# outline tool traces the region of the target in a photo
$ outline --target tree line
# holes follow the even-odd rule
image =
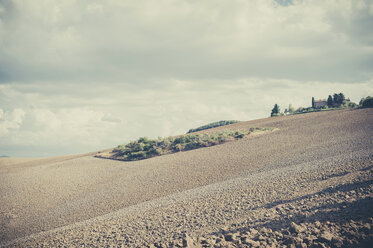
[[[271,111],[271,117],[276,116],[292,114],[298,114],[302,113],[315,112],[319,111],[336,109],[347,108],[357,108],[355,107],[364,108],[369,108],[373,107],[373,97],[369,96],[365,98],[362,98],[358,106],[356,103],[352,102],[348,99],[347,100],[343,93],[334,93],[333,95],[329,95],[324,106],[318,107],[316,104],[314,97],[312,97],[312,106],[304,108],[305,107],[300,107],[295,110],[290,103],[289,106],[282,114],[278,104],[276,103]]]

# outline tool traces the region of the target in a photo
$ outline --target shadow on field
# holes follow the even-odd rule
[[[353,190],[357,193],[363,193],[363,189],[368,187],[373,184],[373,180],[368,180],[366,181],[358,182],[350,184],[346,184],[340,185],[336,187],[330,187],[318,192],[311,194],[306,195],[289,200],[282,200],[267,204],[257,207],[253,208],[253,210],[260,208],[265,208],[269,209],[281,204],[287,204],[300,201],[303,200],[311,200],[311,198],[318,196],[329,195],[334,194],[338,192],[342,193],[344,192],[348,192]]]
[[[373,247],[373,230],[364,226],[364,222],[372,225],[373,211],[373,199],[371,189],[373,180],[367,180],[365,181],[342,185],[335,187],[330,187],[318,192],[286,201],[279,201],[264,205],[255,209],[263,208],[267,209],[279,207],[278,213],[273,213],[268,217],[247,224],[247,227],[234,229],[230,229],[228,233],[246,232],[251,228],[258,230],[264,227],[272,229],[274,231],[289,230],[292,222],[299,224],[306,223],[307,229],[316,227],[315,222],[319,221],[323,227],[333,229],[343,240],[347,240],[351,243],[347,247],[354,244],[358,247]],[[227,231],[223,230],[212,234],[216,235],[223,234]],[[318,203],[317,195],[327,200],[322,200]],[[357,227],[354,222],[363,222]],[[290,210],[286,207],[293,204]],[[307,207],[307,203],[313,206],[314,207]],[[297,235],[289,233],[289,235]]]

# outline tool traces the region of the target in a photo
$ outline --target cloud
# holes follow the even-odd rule
[[[82,108],[73,108],[63,109],[65,108],[51,110],[46,108],[29,108],[24,110],[18,109],[5,112],[8,113],[0,122],[0,147],[3,152],[7,151],[10,155],[17,154],[25,154],[22,156],[42,156],[54,154],[78,153],[96,150],[112,144],[105,143],[105,141],[113,141],[121,142],[113,136],[113,130],[118,131],[116,127],[117,123],[110,122],[102,120],[105,114],[101,112]]]
[[[20,84],[3,86],[0,90],[1,102],[16,103],[24,108],[8,109],[0,111],[1,116],[0,127],[2,131],[0,137],[0,150],[9,155],[35,156],[58,155],[69,153],[81,153],[95,151],[115,146],[143,136],[148,136],[154,138],[185,133],[188,129],[212,122],[227,119],[246,120],[267,117],[274,103],[278,103],[283,111],[291,103],[295,107],[311,105],[311,97],[320,98],[326,98],[328,94],[343,92],[353,101],[357,102],[366,95],[373,95],[372,81],[358,82],[354,84],[342,84],[337,82],[311,81],[301,84],[295,80],[289,80],[254,78],[243,78],[235,80],[186,80],[169,79],[159,83],[163,87],[150,89],[136,88],[125,85],[120,85],[115,88],[105,88],[104,92],[99,86],[97,91],[89,91],[73,94],[81,89],[80,85],[55,85],[53,89],[37,92],[44,84],[33,84],[23,88]]]
[[[358,0],[330,1],[297,1],[285,6],[270,0],[199,1],[165,0],[155,2],[143,0],[133,1],[45,1],[21,1],[15,0],[2,3],[0,52],[1,81],[32,81],[36,80],[57,81],[65,79],[87,83],[94,81],[138,82],[143,85],[150,80],[167,77],[182,78],[214,78],[275,77],[302,80],[322,80],[355,81],[365,80],[371,77],[373,35],[368,30],[373,24],[369,1]]]
[[[108,114],[105,114],[101,119],[102,121],[115,123],[119,123],[122,121],[118,118],[116,118]]]
[[[251,1],[243,0],[189,1],[181,0],[139,1],[55,0],[0,0],[0,148],[5,155],[20,156],[41,156],[92,151],[113,146],[141,136],[153,137],[180,134],[191,128],[214,121],[229,119],[245,120],[266,117],[276,102],[284,109],[290,102],[295,106],[309,106],[310,97],[323,98],[335,92],[343,92],[354,101],[373,93],[373,33],[369,31],[373,25],[372,3],[368,0],[255,0]]]
[[[23,120],[25,113],[22,109],[17,109],[16,107],[16,109],[9,111],[5,111],[2,109],[0,109],[0,137],[12,131],[19,129],[20,126]]]

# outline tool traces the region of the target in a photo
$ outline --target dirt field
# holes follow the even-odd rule
[[[276,131],[216,146],[167,155],[134,162],[126,162],[95,158],[92,154],[31,160],[6,158],[0,158],[0,246],[21,247],[91,246],[136,247],[266,247],[372,247],[373,231],[373,109],[333,111],[255,120],[217,128],[215,130],[229,129],[234,130],[252,127],[276,127]]]

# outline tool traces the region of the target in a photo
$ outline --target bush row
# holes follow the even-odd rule
[[[216,127],[223,126],[236,123],[240,121],[234,120],[223,120],[221,121],[215,122],[204,125],[197,128],[191,129],[186,133],[190,133],[199,131]]]
[[[226,131],[207,134],[188,134],[180,136],[154,139],[150,139],[146,137],[142,137],[137,140],[124,145],[120,145],[113,150],[114,158],[129,161],[139,160],[149,158],[156,156],[195,149],[203,147],[207,147],[242,138],[251,133],[260,131],[271,130],[274,128],[250,128],[249,130],[241,131]]]

